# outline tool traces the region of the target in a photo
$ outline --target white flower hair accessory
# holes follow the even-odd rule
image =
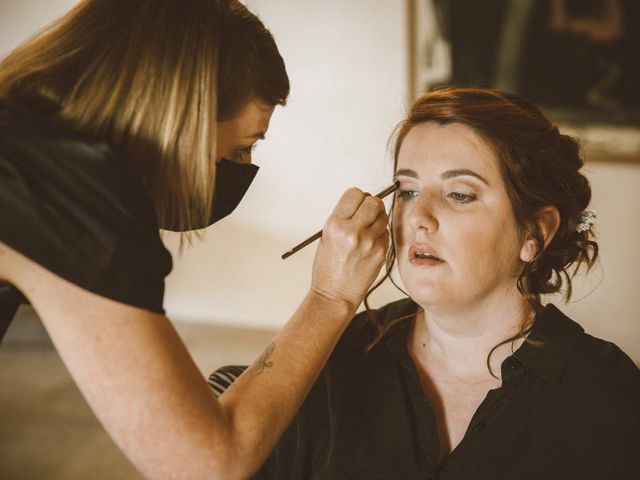
[[[576,228],[576,233],[581,233],[586,231],[590,229],[595,223],[597,217],[595,211],[591,209],[586,209],[588,210],[583,211],[581,215],[580,221]]]

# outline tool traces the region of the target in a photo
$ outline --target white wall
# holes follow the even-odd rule
[[[67,11],[76,4],[77,0],[0,0],[0,53],[2,57],[21,41],[36,33],[39,29]]]
[[[266,141],[258,147],[254,159],[262,167],[254,184],[235,214],[210,229],[204,243],[196,245],[176,260],[176,267],[168,282],[167,308],[175,316],[219,322],[279,328],[292,313],[308,289],[314,245],[284,261],[279,258],[281,254],[320,228],[344,189],[355,185],[374,192],[390,184],[392,164],[386,155],[386,140],[405,108],[404,0],[377,2],[366,0],[337,1],[285,0],[274,1],[254,0],[247,2],[273,33],[288,67],[292,88],[287,107],[276,109]],[[177,239],[167,237],[168,243],[175,245]]]
[[[573,300],[564,310],[584,327],[592,335],[614,341],[640,365],[640,256],[638,248],[640,244],[640,229],[637,224],[640,219],[640,151],[635,164],[605,163],[599,162],[587,163],[586,172],[593,189],[592,205],[598,216],[597,225],[598,242],[600,247],[600,261],[589,276],[581,275],[577,280]]]
[[[247,0],[247,4],[258,13],[274,35],[287,64],[293,89],[287,108],[276,110],[266,142],[257,149],[254,160],[262,168],[243,203],[234,214],[209,230],[205,240],[187,248],[181,256],[175,255],[175,268],[167,282],[166,308],[172,318],[215,323],[276,328],[282,325],[295,308],[308,287],[314,248],[310,247],[282,262],[279,255],[320,227],[342,191],[352,184],[375,192],[390,182],[391,163],[386,154],[386,141],[393,127],[405,112],[406,78],[404,0],[323,0]],[[614,341],[640,363],[640,255],[636,252],[640,241],[640,229],[634,224],[640,217],[640,164],[589,163],[587,169],[594,188],[593,204],[599,215],[601,262],[590,279],[578,279],[574,303],[564,308],[593,334]],[[24,37],[75,3],[71,0],[0,0],[0,53],[6,52]],[[391,287],[375,299],[377,304],[397,296]],[[172,251],[177,252],[177,236],[168,234],[164,238]]]

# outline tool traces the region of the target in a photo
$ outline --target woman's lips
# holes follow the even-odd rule
[[[410,263],[416,266],[435,266],[444,263],[444,260],[438,257],[435,252],[431,249],[427,247],[423,246],[419,246],[413,245],[409,250],[409,259]]]

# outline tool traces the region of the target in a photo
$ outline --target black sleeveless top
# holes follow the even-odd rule
[[[32,117],[19,117],[0,110],[0,241],[36,262],[55,274],[93,293],[130,305],[163,314],[164,279],[172,267],[171,257],[161,241],[153,207],[140,178],[126,154],[102,141],[47,124]],[[14,287],[0,281],[0,341],[18,305],[26,300]]]

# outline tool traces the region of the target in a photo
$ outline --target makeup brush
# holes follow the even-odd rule
[[[321,238],[322,234],[322,229],[299,244],[294,247],[290,250],[282,255],[281,257],[283,260],[287,258],[308,245]],[[377,194],[375,196],[381,199],[384,198],[395,191],[399,188],[399,181],[394,183]]]

